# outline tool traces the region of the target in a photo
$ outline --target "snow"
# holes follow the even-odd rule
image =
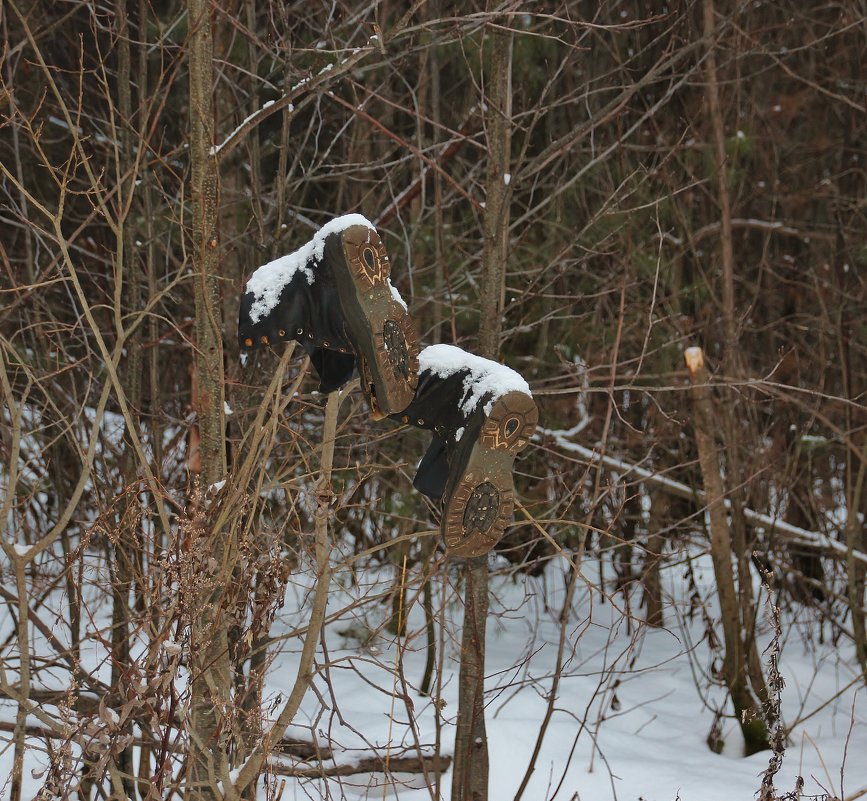
[[[224,413],[226,416],[230,416],[233,414],[233,410],[227,401],[224,400]]]
[[[506,186],[509,186],[511,182],[511,177],[512,177],[510,173],[505,173],[503,176],[503,181]]]
[[[390,278],[389,277],[388,282],[389,289],[394,300],[401,305],[404,309],[408,311],[408,307],[407,304],[402,297],[396,287],[392,285]]]
[[[714,754],[706,744],[715,706],[725,705],[725,692],[720,685],[702,678],[715,662],[701,614],[691,615],[694,607],[680,567],[663,571],[666,629],[643,627],[637,596],[631,619],[620,595],[602,591],[595,559],[586,561],[567,624],[562,677],[550,723],[523,800],[551,801],[562,779],[556,800],[585,799],[596,801],[750,801],[755,798],[770,752],[742,757],[740,731],[730,718],[723,722],[724,753]],[[444,642],[441,711],[416,689],[425,664],[424,618],[417,581],[411,569],[407,637],[397,640],[383,630],[378,612],[362,612],[355,601],[393,588],[394,571],[361,571],[350,580],[337,572],[327,611],[335,619],[327,628],[328,657],[314,680],[318,691],[307,694],[289,736],[330,746],[335,753],[328,767],[351,764],[372,751],[414,754],[416,741],[424,748],[436,740],[439,717],[442,754],[453,754],[457,705],[461,613],[456,591],[458,574],[434,580],[434,598],[448,597],[445,614],[437,623]],[[489,799],[512,799],[528,767],[547,704],[560,630],[558,619],[564,600],[563,568],[552,562],[542,577],[511,575],[495,558],[491,582],[491,613],[488,619],[485,698],[490,760]],[[821,784],[841,794],[840,775],[844,766],[846,798],[867,784],[867,764],[855,755],[867,749],[867,720],[857,682],[846,689],[858,671],[851,645],[800,641],[801,626],[812,625],[810,611],[800,609],[784,620],[785,639],[779,665],[787,686],[782,691],[785,724],[816,713],[794,727],[775,786],[784,792],[793,788],[798,775],[805,777],[805,794],[821,794]],[[384,797],[415,801],[432,798],[421,776],[387,776],[380,773],[328,779],[286,779],[284,799],[380,799]],[[701,602],[719,626],[710,559],[693,553],[690,558]],[[299,645],[278,654],[269,676],[269,695],[287,694],[297,663]],[[291,630],[305,622],[304,587],[289,592],[279,625]],[[439,799],[449,799],[453,770],[443,776]],[[396,652],[400,652],[401,680],[393,703]],[[760,653],[769,640],[762,613]]]
[[[274,105],[276,100],[269,100],[264,103],[262,107],[249,115],[227,136],[221,144],[213,146],[209,149],[209,155],[216,156],[228,142],[235,138],[242,129],[257,116]],[[287,107],[289,112],[295,110],[290,103]]]
[[[461,406],[463,413],[468,416],[478,405],[481,400],[487,396],[484,411],[489,414],[496,400],[510,392],[516,391],[531,395],[530,387],[522,376],[512,369],[491,360],[476,356],[452,345],[439,344],[426,347],[419,355],[419,370],[428,370],[445,379],[460,371],[468,371],[464,383],[464,399]]]
[[[12,547],[16,554],[20,557],[26,557],[30,552],[33,546],[15,543]]]
[[[723,722],[724,751],[716,755],[705,744],[715,707],[725,705],[725,690],[705,677],[717,654],[708,645],[705,621],[696,603],[719,625],[710,559],[693,551],[688,555],[697,597],[683,580],[684,562],[679,559],[662,572],[666,628],[655,630],[643,626],[637,595],[631,609],[601,581],[597,566],[603,560],[610,578],[612,553],[587,560],[566,621],[562,681],[523,801],[674,801],[754,801],[770,753],[740,756],[740,732],[730,719]],[[407,568],[407,635],[398,639],[384,631],[385,606],[372,602],[394,590],[395,568],[360,569],[349,544],[335,555],[335,576],[328,602],[327,655],[318,650],[314,692],[308,692],[287,735],[334,749],[324,768],[350,764],[372,754],[414,755],[416,740],[425,754],[437,740],[442,754],[454,754],[461,630],[460,576],[457,570],[438,570],[433,579],[442,705],[417,692],[425,663],[425,623],[419,580],[429,572],[426,565]],[[513,799],[529,764],[546,710],[561,628],[558,621],[564,604],[563,561],[555,560],[539,578],[514,573],[501,559],[493,556],[485,674],[485,706],[490,758],[489,800]],[[815,612],[798,606],[784,613],[781,661],[783,721],[793,728],[775,785],[782,793],[792,789],[799,774],[805,780],[802,798],[822,796],[823,788],[840,798],[854,799],[866,785],[867,711],[853,648],[827,632],[819,638]],[[296,635],[309,621],[309,593],[316,577],[304,571],[294,574],[276,622],[263,708],[267,731],[278,694],[285,699],[296,674],[301,647]],[[421,775],[377,773],[314,779],[287,777],[282,799],[399,799],[403,801],[428,801],[432,798]],[[36,798],[47,759],[43,741],[28,736],[22,798]],[[87,638],[82,647],[83,668],[95,674],[94,656],[102,645]],[[0,747],[0,775],[10,776],[14,749]],[[271,775],[258,784],[258,799],[267,799],[265,780],[276,791],[283,777]],[[442,776],[439,799],[451,797],[452,768]],[[0,699],[4,720],[14,720],[15,702]],[[767,623],[760,613],[760,653],[768,643]],[[181,643],[168,640],[161,645],[167,654],[181,654]],[[94,623],[106,632],[111,623],[109,610]],[[242,766],[229,769],[228,780],[235,784]],[[111,660],[104,660],[101,678],[108,680]],[[400,681],[394,677],[399,655]]]
[[[318,231],[311,240],[294,252],[263,265],[256,270],[246,284],[246,292],[251,292],[256,296],[250,312],[251,322],[255,324],[275,307],[279,301],[283,289],[299,271],[311,285],[315,282],[314,264],[323,258],[325,240],[328,235],[342,231],[351,226],[358,225],[374,228],[371,222],[359,214],[347,214],[331,220]]]
[[[459,427],[455,432],[455,441],[458,442],[462,437],[465,431],[465,427]]]

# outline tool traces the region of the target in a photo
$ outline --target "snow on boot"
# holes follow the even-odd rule
[[[375,419],[403,410],[412,400],[417,381],[418,339],[403,300],[390,281],[390,263],[383,244],[373,225],[360,214],[340,216],[325,225],[310,241],[296,251],[258,268],[248,280],[240,308],[238,338],[243,350],[294,339],[303,345],[320,378],[320,391],[330,392],[348,382],[357,363],[362,387]]]
[[[419,356],[420,375],[414,401],[403,411],[392,418],[433,431],[433,439],[419,465],[414,483],[418,490],[435,499],[442,498],[443,507],[441,529],[449,554],[464,557],[478,556],[488,552],[501,538],[512,514],[514,503],[513,465],[516,454],[526,446],[538,423],[538,410],[525,380],[515,370],[448,345],[433,345],[422,350]]]

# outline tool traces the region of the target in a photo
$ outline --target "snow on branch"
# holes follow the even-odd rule
[[[269,101],[242,121],[221,143],[210,148],[210,154],[220,160],[228,156],[250,131],[274,113],[285,108],[291,113],[304,105],[324,86],[331,83],[352,69],[370,53],[376,49],[377,36],[372,36],[368,41],[368,46],[361,48],[354,48],[350,55],[336,63],[329,63],[314,76],[303,79],[294,85],[288,93],[276,100]],[[311,92],[297,108],[294,101],[305,92]]]
[[[643,467],[612,457],[604,455],[566,439],[567,432],[557,430],[539,429],[539,432],[550,437],[558,447],[587,459],[591,463],[595,462],[620,473],[621,478],[631,474],[678,497],[706,502],[704,492]],[[822,532],[817,532],[804,529],[769,515],[745,507],[743,511],[745,519],[754,526],[781,534],[791,541],[812,546],[826,551],[837,557],[845,559],[848,552],[846,546]],[[867,564],[867,553],[855,550],[854,559]],[[726,509],[731,509],[731,502],[727,497],[724,501]]]
[[[344,764],[309,766],[309,763],[290,761],[276,757],[269,759],[270,769],[276,774],[301,778],[340,777],[350,776],[362,773],[408,773],[419,774],[428,772],[441,774],[447,772],[452,764],[452,757],[447,755],[432,755],[394,756],[387,761],[379,754],[358,759],[353,762]]]

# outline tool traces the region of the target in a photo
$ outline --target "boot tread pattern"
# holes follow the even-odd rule
[[[521,392],[510,392],[496,401],[482,428],[481,440],[484,447],[499,450],[506,450],[515,454],[525,447],[535,430],[538,420],[538,409],[530,396]]]
[[[377,232],[364,226],[353,226],[342,231],[341,241],[343,253],[354,287],[354,296],[351,310],[347,309],[347,316],[363,332],[369,332],[366,337],[356,337],[363,342],[370,342],[369,346],[357,354],[364,391],[368,398],[375,419],[404,410],[412,402],[418,378],[419,340],[410,317],[405,308],[395,300],[388,282],[391,267],[385,248]]]
[[[385,351],[395,377],[408,381],[411,376],[411,357],[407,333],[399,323],[390,319],[384,322],[382,333],[382,346]]]
[[[465,532],[487,534],[497,520],[501,502],[500,492],[492,483],[485,481],[474,488],[466,503],[463,518],[463,528]]]
[[[379,284],[383,283],[390,273],[390,267],[388,257],[384,245],[375,231],[358,226],[348,229],[343,238],[345,255],[350,268],[361,290],[366,293]],[[356,233],[355,228],[365,233],[360,235]]]
[[[521,392],[511,392],[496,401],[483,425],[464,473],[446,504],[443,525],[447,549],[452,556],[472,557],[486,554],[501,538],[512,515],[514,504],[514,488],[512,472],[515,455],[528,444],[538,421],[538,409],[530,396]]]

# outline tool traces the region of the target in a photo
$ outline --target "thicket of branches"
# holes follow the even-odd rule
[[[296,248],[334,215],[358,210],[378,225],[424,340],[477,348],[482,293],[503,294],[499,356],[531,381],[544,428],[518,465],[519,508],[495,564],[516,571],[565,570],[571,593],[582,561],[598,559],[606,593],[617,593],[637,626],[668,623],[659,575],[691,546],[721,548],[721,671],[751,750],[766,747],[775,728],[773,695],[755,652],[756,576],[770,582],[777,605],[807,605],[832,638],[855,643],[862,674],[867,669],[864,612],[867,494],[867,290],[864,63],[867,5],[861,0],[808,4],[792,0],[731,4],[700,2],[423,3],[127,2],[5,2],[1,9],[0,290],[0,458],[3,626],[1,690],[18,712],[3,724],[17,749],[11,797],[20,798],[25,743],[41,738],[52,759],[44,796],[160,798],[183,785],[191,798],[246,796],[283,733],[309,683],[331,570],[392,565],[396,591],[367,603],[393,605],[395,632],[406,591],[420,595],[431,622],[439,612],[435,581],[451,583],[438,543],[435,510],[409,486],[423,438],[389,423],[371,425],[358,391],[323,403],[306,361],[290,347],[240,359],[234,331],[244,280],[256,266]],[[284,707],[262,709],[270,627],[290,580],[316,575],[299,680]],[[506,120],[511,154],[503,172],[509,252],[502,287],[482,271],[493,122]],[[506,48],[512,83],[509,110],[488,102]],[[707,371],[686,369],[683,351],[701,346]],[[436,692],[434,651],[424,692]],[[225,780],[240,765],[246,785]]]

